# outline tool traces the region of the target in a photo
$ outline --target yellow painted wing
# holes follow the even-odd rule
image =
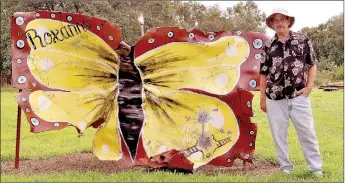
[[[236,142],[239,136],[239,129],[236,117],[228,105],[217,98],[178,89],[185,88],[198,89],[216,94],[226,94],[232,91],[238,81],[240,72],[240,64],[246,60],[250,51],[249,45],[243,37],[235,36],[227,36],[210,43],[192,43],[176,42],[161,46],[146,53],[136,58],[135,62],[143,79],[143,108],[145,112],[145,122],[142,133],[144,147],[148,156],[153,156],[169,150],[175,149],[183,152],[188,159],[194,164],[194,169],[206,164],[213,159],[229,151]]]
[[[103,126],[100,127],[97,132],[94,138],[93,145],[93,154],[97,156],[100,160],[119,160],[121,159],[123,155],[121,147],[121,137],[120,139],[118,116],[117,117],[118,111],[116,110],[112,110],[109,114],[108,119]]]
[[[122,157],[120,138],[120,134],[118,130],[118,119],[116,116],[118,108],[116,102],[116,91],[114,90],[103,93],[86,93],[84,94],[72,92],[48,91],[36,91],[30,94],[29,101],[33,112],[42,119],[51,122],[68,122],[79,129],[81,133],[94,122],[101,119],[106,122],[100,127],[95,136],[94,141],[93,150],[96,156],[101,159],[110,159],[117,160]]]
[[[149,87],[162,93],[176,90],[182,88],[190,88],[204,90],[216,94],[226,94],[230,92],[238,82],[240,71],[240,64],[246,60],[250,51],[249,45],[244,38],[237,36],[225,36],[214,42],[198,44],[200,43],[194,43],[176,42],[161,46],[146,53],[136,58],[134,63],[138,66],[144,82],[144,87]]]
[[[93,152],[99,159],[106,160],[118,160],[122,158],[122,153],[118,119],[117,94],[118,90],[117,86],[119,65],[118,56],[101,38],[89,31],[85,31],[82,27],[54,20],[38,19],[30,22],[26,28],[26,36],[30,45],[31,49],[28,59],[28,67],[35,78],[42,84],[50,88],[64,90],[62,91],[35,91],[30,94],[29,101],[33,112],[38,116],[44,120],[52,122],[68,122],[79,129],[82,134],[88,126],[101,119],[105,122],[99,128],[94,138],[93,147]],[[47,33],[52,33],[60,30],[60,34],[56,37],[49,36]],[[68,37],[65,31],[69,31],[69,35],[74,34]],[[66,37],[61,37],[63,31]]]
[[[72,25],[60,21],[52,20],[38,19],[30,22],[26,28],[26,36],[30,45],[31,49],[28,59],[28,67],[35,78],[42,84],[48,87],[70,91],[77,91],[106,90],[114,87],[117,77],[117,73],[119,66],[117,54],[101,39],[96,35],[89,31],[85,31],[79,26],[80,32],[75,31],[76,24],[70,29],[67,29]],[[72,36],[64,40],[60,33],[56,38],[49,37],[47,33],[52,33],[52,31],[64,29],[62,28],[66,28]]]
[[[182,151],[189,160],[194,163],[194,169],[209,162],[216,157],[220,156],[229,151],[231,147],[235,144],[239,136],[239,127],[235,116],[229,106],[225,103],[215,98],[187,91],[175,91],[165,95],[161,95],[153,93],[146,93],[144,100],[143,106],[145,113],[145,122],[142,133],[144,149],[149,157],[174,149]]]

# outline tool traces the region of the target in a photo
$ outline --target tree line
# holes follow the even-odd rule
[[[266,16],[264,12],[259,9],[256,3],[252,1],[240,2],[231,7],[227,7],[226,10],[222,10],[218,5],[206,6],[199,2],[195,1],[184,2],[180,1],[145,1],[131,0],[127,1],[113,0],[92,1],[70,0],[40,0],[32,1],[6,0],[1,2],[1,64],[1,74],[10,73],[11,69],[11,40],[9,18],[16,12],[27,12],[39,10],[64,11],[74,13],[81,13],[88,16],[92,16],[106,20],[117,25],[121,28],[122,35],[122,39],[132,46],[140,37],[140,27],[137,19],[140,13],[144,13],[145,22],[144,27],[145,31],[155,27],[166,26],[178,26],[185,29],[196,28],[205,32],[222,30],[237,31],[252,31],[264,33],[266,28],[265,21]],[[344,29],[343,24],[343,17],[342,14],[331,18],[328,22],[315,27],[302,29],[314,42],[315,49],[318,55],[318,58],[323,70],[332,68],[334,72],[339,69],[343,63],[343,33]]]
[[[308,28],[308,27],[302,29],[303,32],[308,35],[311,40],[313,41],[317,59],[318,61],[318,70],[316,84],[326,84],[333,80],[343,80],[344,76],[344,20],[343,13],[332,17],[326,22],[319,25],[315,27]]]

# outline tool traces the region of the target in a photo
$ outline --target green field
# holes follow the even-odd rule
[[[316,132],[323,161],[324,178],[316,178],[307,172],[307,166],[295,131],[291,122],[290,124],[288,141],[289,145],[290,158],[295,167],[292,175],[288,176],[278,173],[260,176],[246,175],[235,175],[230,173],[220,173],[211,176],[203,173],[198,172],[186,175],[182,174],[167,172],[144,172],[134,170],[111,174],[106,174],[91,170],[88,173],[67,171],[66,173],[56,174],[34,174],[27,176],[11,173],[12,174],[1,173],[1,181],[7,182],[22,181],[43,181],[47,182],[62,181],[95,181],[99,182],[106,181],[110,182],[121,181],[171,182],[209,182],[213,181],[224,182],[235,182],[239,181],[246,182],[260,181],[289,182],[295,181],[300,182],[313,182],[317,181],[324,182],[343,182],[343,159],[344,155],[343,148],[343,90],[332,92],[324,92],[318,89],[314,89],[311,94],[311,98],[315,123]],[[79,138],[74,128],[68,128],[58,131],[52,131],[36,134],[30,133],[29,125],[24,116],[22,120],[21,147],[21,159],[41,159],[59,156],[64,154],[90,152],[92,144],[92,140],[95,129],[88,129],[84,135]],[[10,161],[14,160],[15,147],[17,106],[15,102],[16,91],[2,90],[1,95],[1,157],[2,161]],[[251,120],[258,124],[258,132],[256,144],[255,156],[257,160],[264,160],[277,165],[273,143],[265,113],[261,112],[259,108],[259,97],[256,91],[253,103],[254,109],[254,116]]]

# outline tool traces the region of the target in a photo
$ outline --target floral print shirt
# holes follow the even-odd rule
[[[261,57],[260,70],[260,74],[267,75],[266,82],[266,96],[270,99],[274,100],[289,99],[293,98],[297,96],[295,92],[302,89],[306,87],[307,79],[307,68],[313,66],[317,62],[314,50],[312,44],[311,40],[307,37],[304,34],[290,31],[290,38],[284,43],[281,42],[276,35],[265,44]]]

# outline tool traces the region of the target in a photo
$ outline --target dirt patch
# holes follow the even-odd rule
[[[259,177],[266,176],[271,174],[276,173],[279,171],[279,166],[273,164],[269,162],[261,160],[258,160],[254,161],[254,165],[249,163],[246,163],[244,167],[243,162],[243,161],[239,159],[238,158],[235,162],[232,167],[224,167],[208,165],[199,168],[197,172],[211,176],[222,174],[241,175],[245,175],[251,177]]]
[[[109,174],[123,172],[133,171],[140,172],[163,171],[170,171],[168,170],[153,170],[151,167],[135,165],[137,166],[125,166],[115,161],[101,161],[91,153],[73,153],[75,154],[70,154],[47,159],[33,160],[21,160],[19,169],[14,169],[14,161],[5,161],[1,163],[1,174],[13,174],[26,175],[24,176],[35,174],[62,173],[67,171],[84,172],[94,171],[101,172],[105,174]],[[201,167],[195,172],[208,175],[228,174],[237,175],[245,175],[257,177],[258,176],[264,176],[278,171],[278,167],[273,165],[268,162],[259,160],[255,161],[255,166],[251,164],[247,163],[244,169],[241,159],[234,163],[233,167],[219,167],[208,165]]]

